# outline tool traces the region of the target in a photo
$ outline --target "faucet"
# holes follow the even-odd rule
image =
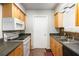
[[[74,40],[74,36],[73,35],[72,40]]]

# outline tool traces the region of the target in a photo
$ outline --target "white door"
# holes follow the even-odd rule
[[[33,41],[32,39],[33,48],[47,48],[48,44],[48,17],[46,16],[34,16],[33,19],[33,34],[32,32],[33,36]]]

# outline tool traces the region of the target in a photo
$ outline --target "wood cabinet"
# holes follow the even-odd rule
[[[51,50],[55,56],[56,53],[55,50],[56,52],[56,47],[54,38],[50,37],[51,38],[50,41],[50,46]]]
[[[23,21],[25,21],[25,14],[19,7],[12,3],[7,3],[3,4],[3,17],[8,17],[17,18]]]
[[[55,22],[54,23],[55,27],[58,27],[58,21],[57,17],[58,19],[57,15],[54,16],[55,20],[54,19]]]
[[[63,13],[57,12],[59,13],[57,13],[54,15],[55,21],[54,23],[55,27],[63,27]]]
[[[63,51],[62,53],[63,50],[62,49],[62,44],[58,43],[60,42],[55,42],[56,44],[56,56],[62,56],[63,55]]]
[[[62,44],[61,44],[55,40],[51,35],[50,38],[50,46],[51,50],[55,57],[56,56],[62,56],[63,54]]]
[[[8,56],[23,56],[23,43],[21,43],[18,47],[11,52]]]
[[[7,56],[15,56],[15,51],[13,51]]]
[[[79,26],[79,3],[77,3],[76,6],[76,26]]]

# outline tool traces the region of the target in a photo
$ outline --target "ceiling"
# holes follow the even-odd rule
[[[26,10],[50,10],[48,9],[53,10],[60,4],[56,3],[21,3],[22,5],[25,9]]]

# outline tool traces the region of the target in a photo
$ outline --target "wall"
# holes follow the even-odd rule
[[[2,5],[0,3],[0,38],[4,37],[2,35]]]
[[[76,17],[75,13],[76,15],[75,10],[75,6],[71,8],[69,12],[65,12],[64,15],[64,20],[63,24],[65,28],[65,31],[75,31],[76,30],[75,21],[75,15]]]
[[[26,14],[27,14],[26,24],[26,28],[25,33],[33,33],[32,29],[33,31],[33,16],[36,15],[44,15],[48,16],[48,27],[49,25],[48,30],[49,28],[48,32],[51,33],[56,33],[56,31],[54,27],[54,20],[53,11],[51,10],[27,10]],[[48,45],[47,43],[48,50],[50,47],[50,43],[49,45],[50,39],[49,41],[50,37],[48,35]],[[33,36],[33,35],[32,34],[32,36]],[[33,40],[33,37],[32,38]],[[32,40],[32,42],[33,42],[33,41]]]
[[[48,17],[49,21],[48,20],[49,24],[49,33],[55,33],[56,31],[54,27],[54,19],[53,12],[55,11],[47,10],[27,10],[26,12],[27,16],[26,23],[26,28],[25,33],[32,33],[32,29],[33,25],[32,27],[33,23],[32,25],[33,15],[47,15],[49,18]]]
[[[76,6],[72,7],[69,11],[70,12],[65,12],[63,15],[63,24],[65,31],[75,32],[79,32],[79,29],[78,31],[79,27],[75,26],[76,17],[75,19],[76,15],[76,11],[75,13],[76,9]],[[57,7],[56,11],[60,11],[61,10],[66,6],[72,5],[70,4],[61,4]]]

